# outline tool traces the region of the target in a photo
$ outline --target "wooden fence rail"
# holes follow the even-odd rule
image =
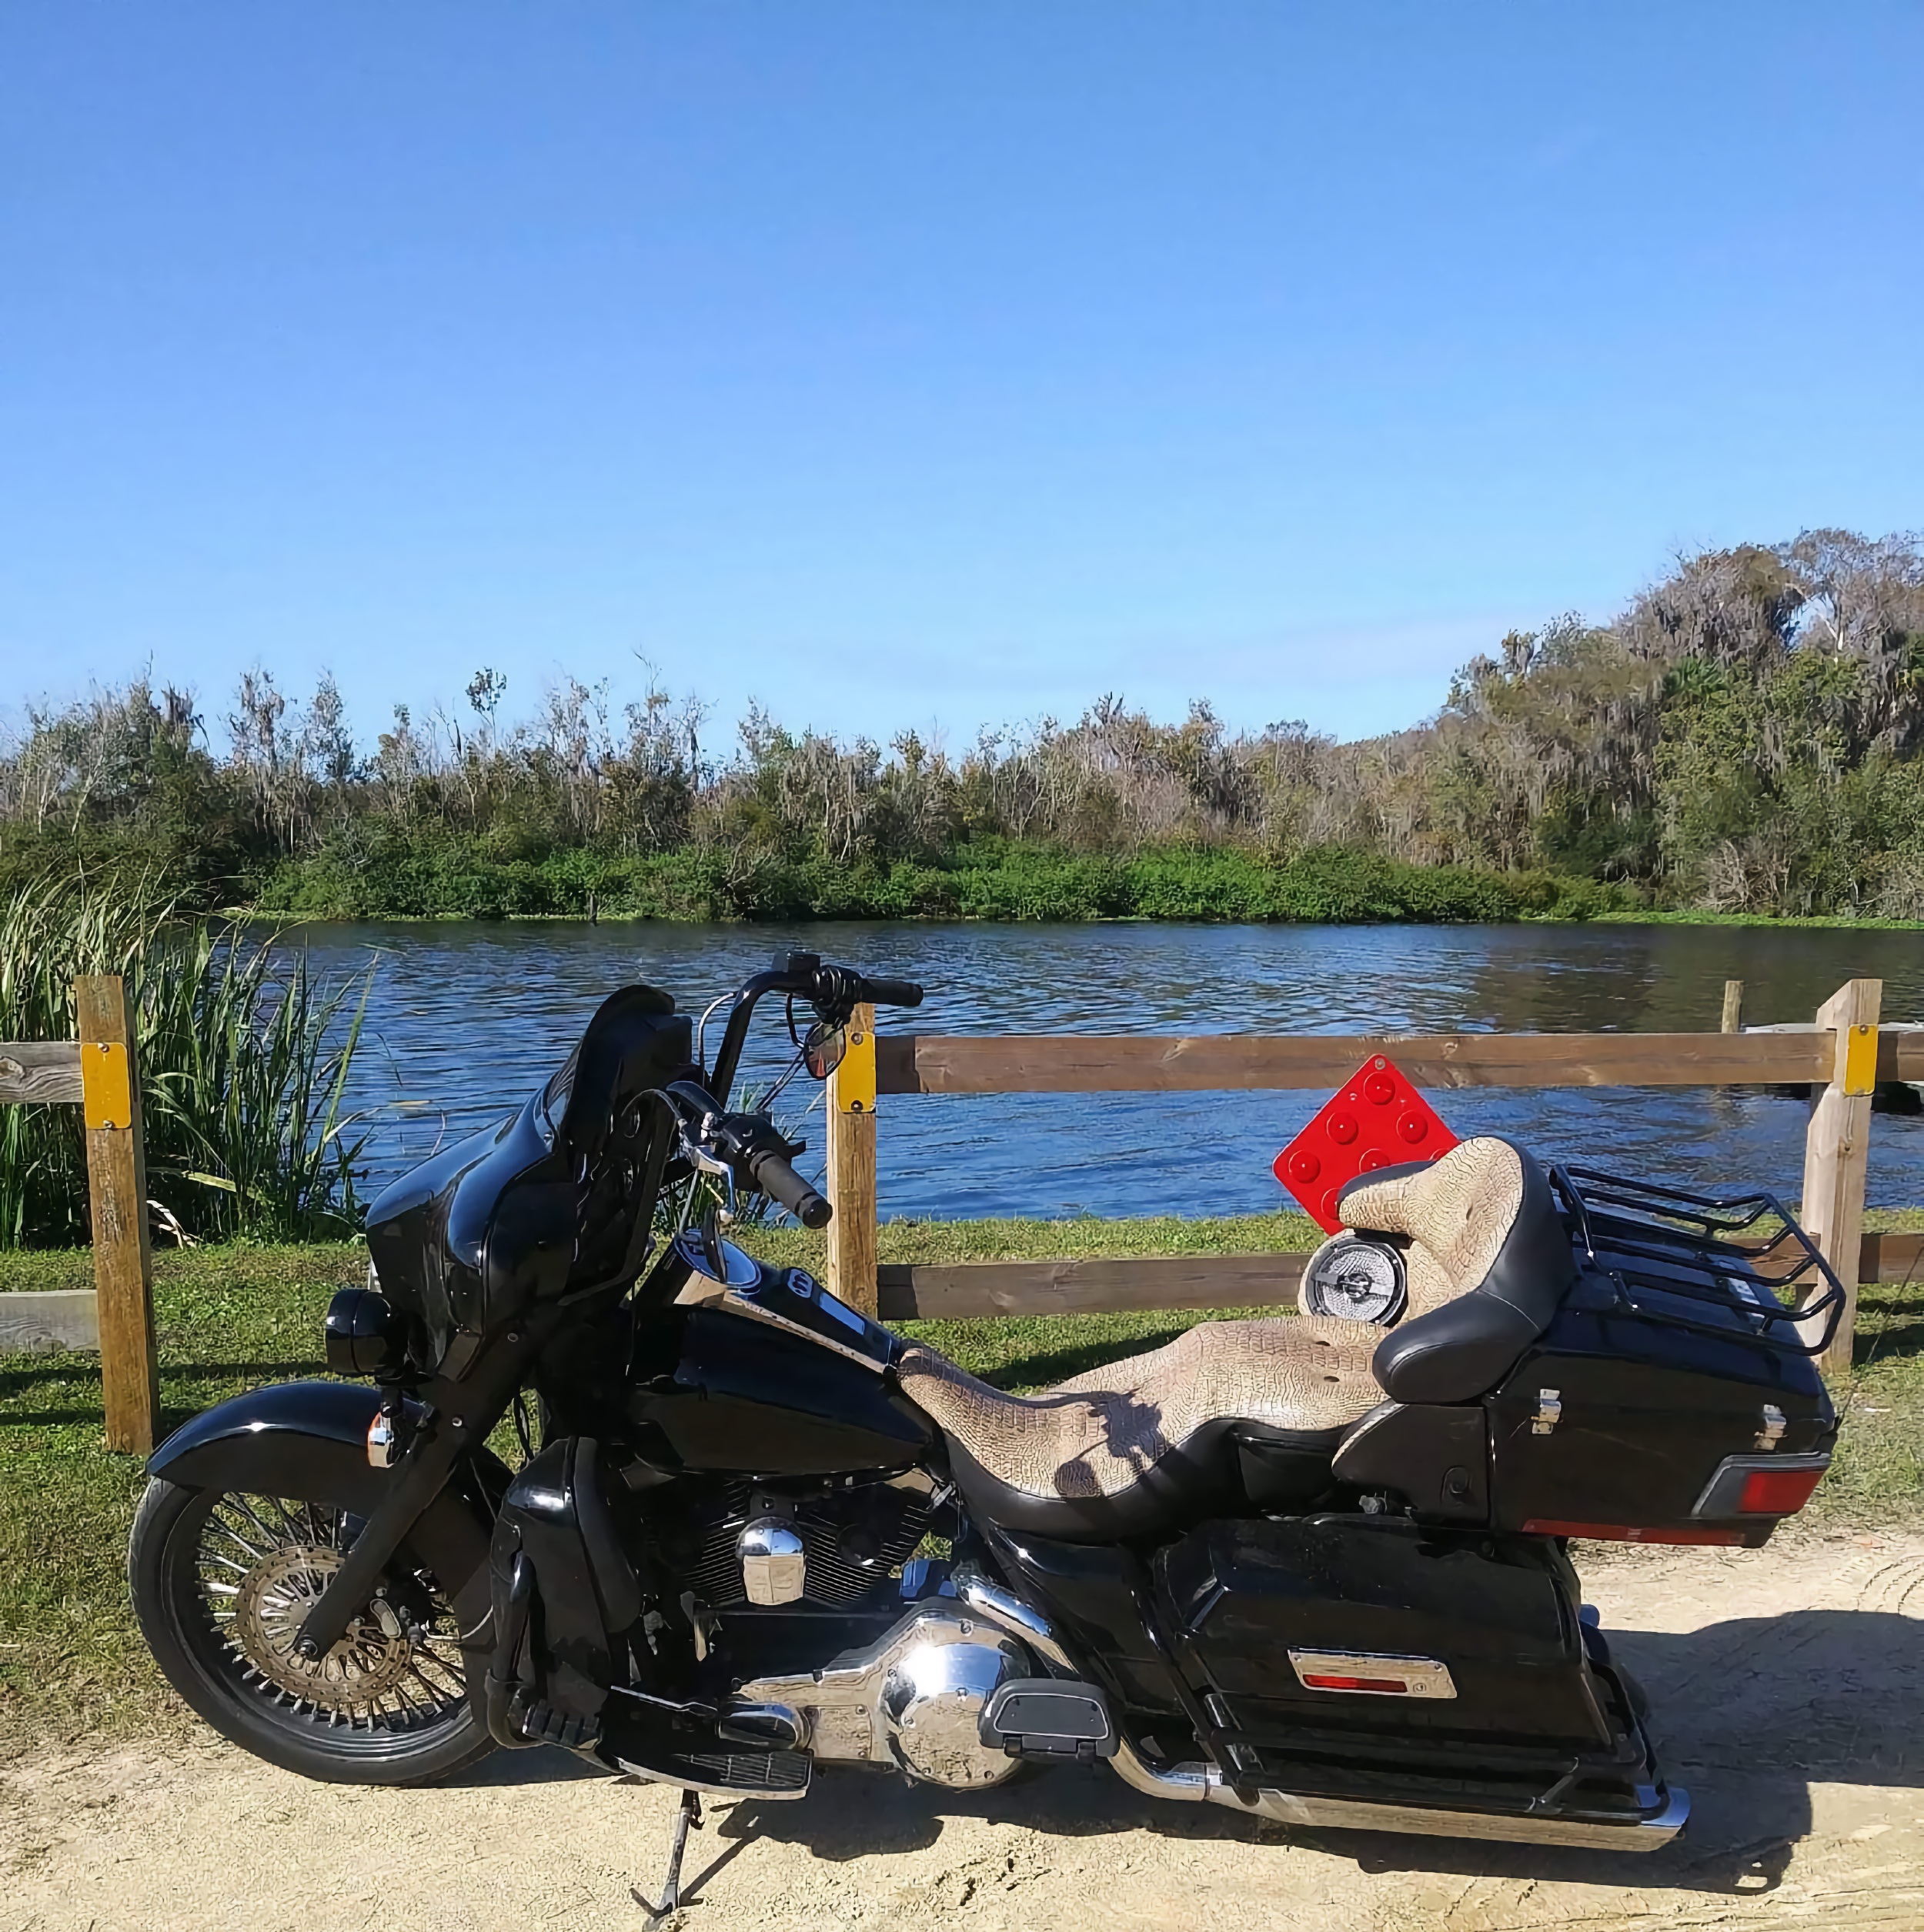
[[[79,1038],[65,1043],[0,1043],[0,1104],[75,1103],[82,1106],[96,1290],[0,1296],[0,1347],[50,1341],[61,1346],[100,1347],[107,1440],[111,1448],[145,1453],[157,1440],[159,1398],[143,1140],[133,1017],[125,986],[118,976],[89,976],[74,982]]]
[[[1307,1256],[1296,1253],[877,1266],[877,1103],[879,1095],[1336,1089],[1372,1053],[1388,1053],[1418,1084],[1441,1087],[1807,1086],[1818,1091],[1807,1133],[1802,1215],[1850,1296],[1825,1368],[1849,1365],[1859,1282],[1909,1280],[1924,1272],[1924,1235],[1862,1233],[1872,1094],[1878,1080],[1924,1082],[1924,1028],[1879,1029],[1881,982],[1859,979],[1839,989],[1807,1029],[1743,1033],[1119,1036],[877,1036],[872,1009],[860,1008],[850,1025],[849,1051],[828,1087],[828,1192],[835,1207],[827,1264],[831,1287],[885,1320],[1260,1306],[1291,1297]],[[139,1078],[129,997],[120,979],[99,976],[75,983],[80,1038],[72,1042],[0,1043],[0,1104],[80,1104],[84,1109],[97,1290],[0,1296],[0,1349],[45,1341],[100,1347],[109,1445],[145,1453],[155,1441],[159,1405]]]
[[[1260,1306],[1292,1294],[1304,1257],[1296,1254],[876,1266],[876,1096],[1338,1089],[1370,1055],[1387,1053],[1417,1084],[1435,1088],[1801,1086],[1818,1092],[1807,1133],[1802,1214],[1814,1239],[1846,1287],[1849,1303],[1824,1366],[1833,1370],[1849,1362],[1859,1281],[1908,1278],[1919,1266],[1921,1237],[1862,1235],[1872,1093],[1878,1080],[1924,1082],[1924,1028],[1879,1030],[1879,981],[1852,980],[1831,999],[1806,1029],[1749,1033],[1271,1036],[873,1036],[872,1013],[860,1022],[873,1046],[873,1062],[830,1080],[828,1193],[836,1208],[830,1249],[830,1284],[847,1300],[886,1319]],[[865,1116],[859,1141],[835,1128],[853,1091]],[[1735,1023],[1741,991],[1725,996],[1725,1016]]]

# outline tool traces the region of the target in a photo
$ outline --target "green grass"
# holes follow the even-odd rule
[[[126,1536],[145,1478],[139,1460],[105,1450],[98,1356],[57,1354],[0,1358],[0,1739],[14,1745],[88,1730],[112,1731],[179,1723],[183,1710],[162,1683],[131,1621],[123,1570]],[[335,1289],[365,1279],[365,1251],[345,1243],[286,1248],[203,1248],[157,1256],[155,1297],[165,1429],[203,1407],[261,1383],[320,1372],[320,1320]],[[0,1290],[89,1286],[89,1254],[0,1253]]]
[[[139,1461],[105,1450],[97,1357],[82,1354],[0,1357],[0,1743],[13,1750],[75,1735],[175,1730],[187,1720],[149,1662],[130,1619],[122,1568],[126,1535],[144,1480]],[[332,1293],[365,1279],[365,1250],[348,1243],[283,1247],[204,1247],[157,1256],[155,1280],[165,1428],[213,1403],[266,1382],[321,1373],[320,1321]],[[1807,1514],[1824,1522],[1872,1524],[1924,1519],[1924,1281],[1865,1290],[1856,1370],[1849,1386],[1833,1390],[1846,1420],[1836,1467]],[[1261,1252],[1311,1246],[1316,1231],[1303,1216],[1279,1215],[1208,1221],[894,1223],[881,1230],[881,1260],[925,1262],[1074,1255]],[[1000,1386],[1030,1390],[1167,1340],[1208,1316],[1165,1313],[908,1323],[901,1326]],[[0,1252],[0,1292],[88,1286],[92,1262],[85,1251]],[[750,1243],[771,1261],[818,1262],[820,1238],[789,1230],[757,1231]],[[1872,1226],[1919,1225],[1913,1212],[1872,1216]]]

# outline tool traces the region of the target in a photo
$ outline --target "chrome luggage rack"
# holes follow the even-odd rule
[[[1828,1347],[1844,1312],[1846,1293],[1827,1262],[1775,1195],[1764,1191],[1722,1196],[1695,1195],[1580,1166],[1553,1164],[1549,1171],[1563,1216],[1581,1253],[1615,1290],[1618,1308],[1644,1319],[1747,1345],[1816,1356]]]

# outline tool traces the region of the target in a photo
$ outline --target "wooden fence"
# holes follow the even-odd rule
[[[1726,998],[1727,1032],[1686,1033],[1122,1036],[874,1035],[873,1010],[860,1009],[851,1026],[850,1055],[829,1086],[827,1191],[837,1211],[828,1235],[829,1285],[850,1302],[886,1320],[1262,1306],[1290,1297],[1307,1256],[1298,1254],[877,1265],[876,1097],[908,1095],[1338,1089],[1369,1055],[1386,1053],[1421,1088],[1795,1086],[1820,1089],[1807,1130],[1802,1220],[1846,1287],[1849,1302],[1824,1366],[1832,1371],[1849,1363],[1859,1281],[1906,1278],[1918,1266],[1924,1236],[1862,1234],[1872,1095],[1879,1080],[1924,1082],[1924,1029],[1879,1030],[1882,982],[1860,979],[1839,989],[1805,1031],[1737,1032],[1734,999]]]
[[[829,1283],[846,1299],[885,1320],[1260,1306],[1291,1297],[1308,1256],[1300,1253],[878,1266],[876,1176],[877,1096],[933,1093],[1154,1092],[1244,1089],[1336,1089],[1372,1053],[1388,1053],[1420,1086],[1471,1087],[1807,1086],[1819,1090],[1807,1130],[1802,1212],[1805,1225],[1847,1287],[1849,1305],[1824,1366],[1849,1366],[1859,1282],[1909,1279],[1924,1260],[1924,1235],[1862,1233],[1872,1093],[1879,1081],[1924,1082],[1924,1029],[1879,1029],[1880,981],[1852,980],[1826,1002],[1808,1029],[1740,1033],[1727,996],[1725,1030],[1716,1033],[1117,1036],[877,1036],[872,1009],[858,1008],[828,1098]],[[84,1110],[97,1290],[0,1296],[0,1346],[100,1346],[109,1446],[145,1453],[155,1442],[159,1406],[144,1156],[132,1016],[122,980],[98,976],[75,981],[78,1040],[0,1044],[0,1103],[76,1103]]]
[[[26,1345],[100,1347],[107,1439],[110,1448],[145,1453],[156,1440],[159,1398],[141,1104],[132,1013],[125,985],[119,976],[97,975],[75,981],[78,1039],[65,1042],[0,1043],[0,1104],[78,1103],[83,1109],[96,1290],[0,1296],[0,1347]]]

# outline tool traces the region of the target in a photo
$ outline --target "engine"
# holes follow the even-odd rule
[[[686,1527],[685,1574],[690,1588],[716,1613],[747,1604],[770,1607],[797,1601],[833,1610],[862,1607],[895,1590],[897,1574],[922,1543],[933,1521],[926,1479],[910,1479],[914,1487],[876,1481],[802,1496],[772,1491],[746,1480],[727,1483]]]

